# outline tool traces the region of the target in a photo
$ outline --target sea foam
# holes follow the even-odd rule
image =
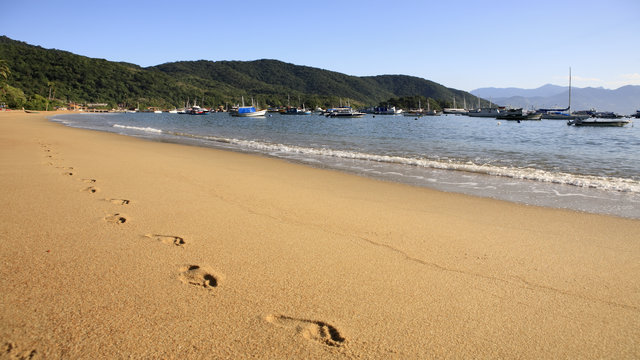
[[[528,167],[517,167],[497,166],[489,164],[477,164],[469,161],[459,162],[452,160],[436,160],[430,159],[373,154],[355,151],[308,147],[258,141],[198,135],[175,132],[165,132],[172,135],[235,145],[245,149],[276,155],[306,155],[316,157],[326,157],[404,165],[443,170],[451,170],[509,178],[567,185],[611,191],[627,192],[640,194],[640,182],[635,180],[612,177],[581,175],[559,172],[554,172]]]
[[[114,126],[112,127],[117,128],[132,130],[155,133],[160,133],[164,132],[162,130],[149,127],[143,127],[129,126],[117,124],[112,125]]]

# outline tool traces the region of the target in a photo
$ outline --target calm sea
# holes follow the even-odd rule
[[[513,122],[462,116],[415,117],[372,115],[354,119],[330,118],[318,115],[285,115],[275,114],[261,118],[238,118],[222,113],[199,116],[148,113],[118,114],[93,114],[57,115],[52,119],[70,126],[118,133],[157,141],[172,142],[262,154],[319,167],[339,170],[373,178],[522,203],[634,218],[640,218],[640,129],[632,123],[624,127],[598,128],[567,126],[565,122],[552,120]]]

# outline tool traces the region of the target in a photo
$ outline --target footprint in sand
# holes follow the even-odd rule
[[[87,183],[96,183],[97,181],[96,179],[86,178],[85,178],[81,180],[82,182]]]
[[[105,218],[106,221],[112,223],[118,224],[122,224],[126,223],[127,220],[126,217],[121,214],[115,213],[117,214],[110,215],[106,217]]]
[[[190,265],[184,267],[180,269],[180,273],[179,277],[182,282],[188,284],[204,288],[210,290],[219,286],[221,277],[209,269],[201,267],[197,265]]]
[[[151,234],[145,234],[144,236],[148,238],[154,239],[163,243],[171,245],[172,244],[176,246],[182,246],[186,244],[185,240],[181,237],[169,235]]]
[[[92,193],[96,193],[99,192],[99,188],[92,186],[84,189],[83,190],[83,191],[88,192],[94,194]]]
[[[325,322],[291,317],[283,315],[269,315],[265,317],[266,321],[277,326],[293,330],[304,338],[306,339],[315,341],[327,346],[338,347],[345,345],[346,340],[335,327]]]
[[[26,360],[29,359],[33,359],[37,354],[36,350],[21,350],[17,347],[15,343],[8,341],[10,342],[5,342],[0,350],[0,357],[12,359],[22,359]]]
[[[71,176],[75,175],[72,173],[74,172],[66,172],[62,175]]]
[[[107,198],[105,200],[117,205],[128,205],[130,204],[130,200],[124,199],[111,199]]]

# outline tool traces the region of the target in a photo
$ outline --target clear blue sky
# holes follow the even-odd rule
[[[86,56],[149,66],[180,60],[238,60],[273,59],[355,75],[405,74],[429,79],[446,86],[469,91],[481,87],[509,87],[534,88],[547,84],[568,85],[568,68],[572,67],[574,86],[616,88],[625,85],[640,85],[640,0],[559,0],[551,1],[487,0],[431,1],[327,0],[310,2],[302,0],[188,1],[104,1],[0,0],[0,35],[47,48],[55,48]]]

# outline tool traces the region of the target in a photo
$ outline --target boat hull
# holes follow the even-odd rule
[[[577,119],[568,122],[568,125],[580,126],[599,127],[621,127],[626,125],[631,121],[627,120],[583,120]]]
[[[232,116],[237,117],[250,117],[265,116],[267,110],[258,110],[260,111],[251,112],[237,113],[233,113]]]
[[[534,120],[533,121],[541,120],[541,114],[516,115],[507,114],[507,115],[502,116],[498,116],[495,118],[499,120],[516,121]]]
[[[328,115],[330,117],[350,118],[359,118],[364,117],[365,114],[363,113],[341,114],[343,113],[333,113]]]

